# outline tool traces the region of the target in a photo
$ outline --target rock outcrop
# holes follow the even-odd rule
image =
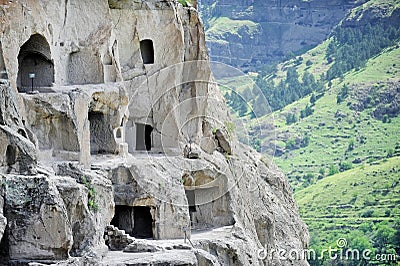
[[[208,27],[207,32],[207,42],[212,60],[225,63],[246,70],[254,70],[263,65],[281,60],[286,57],[311,48],[317,45],[327,38],[331,31],[345,16],[351,8],[362,3],[364,1],[344,0],[327,1],[319,0],[304,1],[298,0],[268,1],[262,0],[245,1],[241,0],[230,1],[226,0],[200,0],[199,5],[205,23]]]
[[[283,174],[259,154],[239,143],[234,134],[225,101],[214,82],[208,58],[203,27],[195,7],[185,7],[176,1],[168,0],[25,1],[0,1],[0,171],[2,178],[0,207],[0,265],[54,263],[61,265],[131,265],[137,263],[164,263],[196,265],[308,265],[304,258],[292,262],[273,257],[260,258],[257,250],[304,249],[308,244],[308,230],[300,219],[290,188]],[[196,240],[195,229],[207,230],[229,226],[223,236]],[[171,247],[160,247],[149,240],[130,241],[141,238],[177,242]],[[123,242],[103,235],[107,228],[126,237]],[[194,239],[192,250],[180,245],[185,237]],[[113,251],[122,247],[128,252]]]

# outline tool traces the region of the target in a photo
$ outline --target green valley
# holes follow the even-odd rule
[[[275,64],[264,65],[251,75],[252,79],[240,77],[229,77],[220,82],[234,88],[239,97],[224,89],[227,101],[232,108],[232,114],[242,121],[247,121],[248,131],[242,130],[238,131],[239,138],[271,157],[289,178],[302,217],[309,227],[311,238],[310,247],[319,252],[323,249],[337,247],[337,239],[344,238],[347,242],[345,249],[371,249],[372,257],[367,260],[351,260],[347,261],[333,260],[326,256],[310,261],[310,265],[400,265],[398,261],[380,260],[373,256],[380,254],[400,254],[400,43],[400,1],[369,0],[357,6],[340,22],[327,39],[305,53],[294,55],[288,60]],[[266,97],[270,107],[257,105],[259,97]],[[253,110],[266,109],[266,116],[258,117]],[[269,129],[270,134],[259,134],[259,128]],[[209,21],[211,29],[220,28]],[[235,24],[226,22],[226,27]],[[244,102],[241,98],[252,100]]]

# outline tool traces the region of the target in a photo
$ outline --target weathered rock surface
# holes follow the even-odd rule
[[[0,171],[5,180],[4,196],[7,227],[0,246],[1,263],[55,263],[59,265],[124,265],[147,264],[192,265],[307,265],[306,260],[290,261],[268,258],[260,262],[257,252],[260,248],[301,250],[307,247],[308,235],[306,227],[300,219],[290,188],[284,176],[273,164],[262,159],[261,155],[238,143],[232,130],[227,128],[231,121],[225,101],[213,80],[206,49],[203,26],[194,7],[185,7],[173,0],[85,1],[25,1],[8,1],[0,4],[0,84]],[[109,249],[125,249],[132,252],[107,252],[104,230],[110,225],[115,226],[113,232],[126,236],[127,242],[108,238]],[[37,94],[29,94],[29,73],[36,73],[35,78]],[[230,225],[229,229],[216,229],[202,237],[192,232],[192,228],[207,230]],[[185,236],[192,237],[194,249],[181,244]],[[176,241],[172,244],[160,245],[150,241]],[[192,156],[184,151],[190,145]],[[5,220],[0,213],[0,222]]]
[[[4,206],[5,186],[3,185],[0,188],[0,242],[3,237],[5,230],[6,230],[7,220],[4,213]],[[3,177],[1,177],[1,184],[6,184],[5,183],[5,178]]]
[[[109,180],[104,177],[97,175],[83,173],[80,177],[85,179],[83,184],[78,183],[77,180],[69,177],[56,177],[56,185],[66,206],[68,216],[72,231],[74,242],[70,254],[74,256],[82,256],[93,251],[97,252],[100,256],[105,254],[107,250],[103,239],[104,229],[112,218],[114,213],[114,204],[112,200],[112,188]]]
[[[123,266],[127,265],[168,265],[179,266],[177,265],[186,266],[194,266],[198,265],[196,257],[192,251],[182,250],[169,250],[160,252],[138,253],[132,253],[120,252],[112,253],[99,264],[103,266],[114,265],[119,265]]]
[[[127,234],[126,234],[124,230],[121,230],[116,227],[112,225],[107,225],[109,226],[106,226],[105,234],[104,239],[105,237],[105,243],[111,251],[121,251],[123,250],[129,245],[135,241],[135,239]]]
[[[37,260],[56,260],[68,258],[73,241],[72,236],[71,227],[68,220],[66,208],[60,195],[53,181],[41,175],[28,177],[24,176],[8,175],[6,181],[6,202],[5,206],[6,216],[8,220],[8,237],[9,255],[12,261]]]
[[[1,172],[12,173],[31,174],[35,174],[36,156],[36,152],[34,143],[35,139],[33,135],[25,126],[18,110],[18,97],[16,92],[10,89],[8,81],[0,84],[0,154],[2,155],[0,158],[0,166]]]

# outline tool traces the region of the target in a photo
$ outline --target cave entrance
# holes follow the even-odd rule
[[[154,50],[153,41],[149,39],[145,39],[145,40],[140,41],[140,47],[142,58],[144,64],[153,64],[154,62]]]
[[[153,238],[153,219],[151,213],[151,207],[145,206],[133,206],[115,205],[115,214],[111,222],[111,224],[123,230],[131,236],[138,238]]]
[[[119,228],[120,229],[125,230],[126,233],[132,236],[133,236],[134,218],[134,212],[133,207],[129,206],[116,205],[115,208],[115,214],[111,222],[111,224]]]
[[[134,209],[134,231],[133,233],[134,237],[139,238],[153,238],[153,221],[151,213],[151,208],[146,206],[135,206]]]
[[[150,151],[152,147],[152,135],[153,127],[149,125],[137,123],[136,126],[136,150],[145,150]]]
[[[193,213],[197,211],[196,209],[195,196],[195,190],[185,190],[185,194],[187,198],[189,210],[190,220],[191,220],[191,224],[193,227]]]
[[[13,145],[8,145],[6,151],[6,159],[7,165],[14,165],[17,161],[17,152],[18,154],[17,148]]]
[[[26,92],[30,91],[34,88],[45,87],[51,87],[54,81],[54,65],[51,59],[50,47],[46,39],[42,35],[34,34],[21,46],[18,58],[18,65],[17,86],[19,92]]]
[[[113,136],[113,132],[111,126],[109,122],[109,117],[101,112],[89,112],[88,117],[90,124],[90,150],[92,155],[99,154],[114,153],[115,147],[115,141]]]

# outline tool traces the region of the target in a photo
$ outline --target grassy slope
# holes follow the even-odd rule
[[[254,33],[258,28],[258,24],[252,21],[248,20],[233,20],[227,17],[220,17],[216,18],[212,18],[209,22],[210,25],[213,25],[206,31],[207,41],[224,42],[228,41],[222,40],[224,36],[228,34],[236,36],[237,38],[241,38],[239,31],[244,29],[250,35]]]
[[[399,157],[395,157],[377,162],[371,165],[366,165],[355,168],[348,171],[325,178],[315,184],[295,193],[302,218],[308,225],[312,234],[319,235],[321,243],[332,243],[340,237],[345,237],[347,233],[355,229],[362,229],[360,225],[373,222],[387,221],[391,222],[400,216],[400,170]],[[366,227],[371,230],[372,224]],[[368,211],[371,215],[365,215]]]
[[[400,167],[399,163],[400,157],[394,157],[354,168],[345,172],[330,176],[302,190],[295,193],[299,205],[301,210],[302,217],[307,221],[332,220],[342,223],[347,221],[352,223],[364,220],[377,219],[377,220],[392,219],[385,214],[385,211],[388,207],[394,211],[392,217],[400,217],[400,182]],[[371,218],[361,218],[362,214],[369,209],[375,210]],[[316,198],[320,201],[312,200]],[[329,193],[325,192],[329,189]]]
[[[362,93],[364,88],[379,85],[381,90],[385,91],[394,83],[400,81],[400,42],[396,45],[386,49],[379,55],[369,60],[364,68],[346,73],[343,80],[333,80],[332,85],[314,105],[314,114],[291,125],[285,125],[285,115],[289,112],[298,112],[308,104],[310,96],[300,100],[279,111],[274,113],[274,123],[277,127],[278,145],[286,145],[283,141],[288,138],[303,137],[307,134],[310,138],[310,143],[307,147],[291,151],[281,157],[274,158],[276,163],[288,174],[291,183],[295,190],[295,196],[302,217],[309,227],[312,238],[311,244],[319,246],[332,245],[339,237],[348,237],[351,232],[358,230],[371,240],[376,232],[375,226],[382,221],[387,221],[391,224],[400,217],[400,147],[400,136],[398,132],[400,124],[400,117],[393,118],[389,124],[371,117],[372,108],[357,112],[348,107],[357,100],[357,94]],[[330,68],[325,59],[325,51],[330,41],[330,39],[301,56],[300,65],[299,57],[281,64],[275,82],[285,77],[287,67],[295,65],[301,77],[306,70],[318,77]],[[341,162],[351,162],[358,158],[361,162],[353,164],[354,168],[331,176],[326,176],[330,165],[337,165]],[[350,96],[340,104],[336,104],[336,98],[343,84],[350,86]],[[306,173],[312,173],[314,177],[307,188],[303,187]],[[389,150],[393,150],[397,157],[384,160]],[[347,151],[351,140],[355,143],[353,150]],[[334,116],[339,111],[342,117]],[[320,169],[324,170],[325,174],[319,174]],[[388,4],[377,0],[377,4]],[[361,13],[360,9],[353,14]]]
[[[276,157],[275,161],[289,176],[294,187],[300,185],[303,180],[298,178],[308,173],[318,176],[321,168],[327,173],[329,166],[333,164],[337,165],[341,162],[351,162],[356,159],[366,162],[385,157],[390,149],[400,152],[400,137],[398,130],[400,123],[400,117],[393,118],[390,124],[371,118],[371,109],[367,109],[362,112],[350,110],[348,104],[355,100],[351,96],[340,104],[336,104],[336,97],[341,87],[345,83],[353,87],[352,95],[356,95],[359,88],[380,82],[385,90],[385,83],[400,80],[399,70],[400,62],[400,48],[392,47],[373,59],[369,60],[365,68],[357,72],[351,72],[346,75],[343,82],[335,81],[333,86],[325,94],[322,98],[317,101],[314,107],[315,111],[313,115],[289,126],[285,125],[285,114],[303,109],[309,101],[309,96],[288,106],[281,111],[275,113],[275,123],[278,127],[277,132],[282,138],[282,131],[291,138],[302,137],[307,134],[310,138],[310,143],[307,147],[292,151],[280,157]],[[354,150],[347,152],[349,141],[354,141],[355,145]],[[343,118],[334,117],[338,110]]]

